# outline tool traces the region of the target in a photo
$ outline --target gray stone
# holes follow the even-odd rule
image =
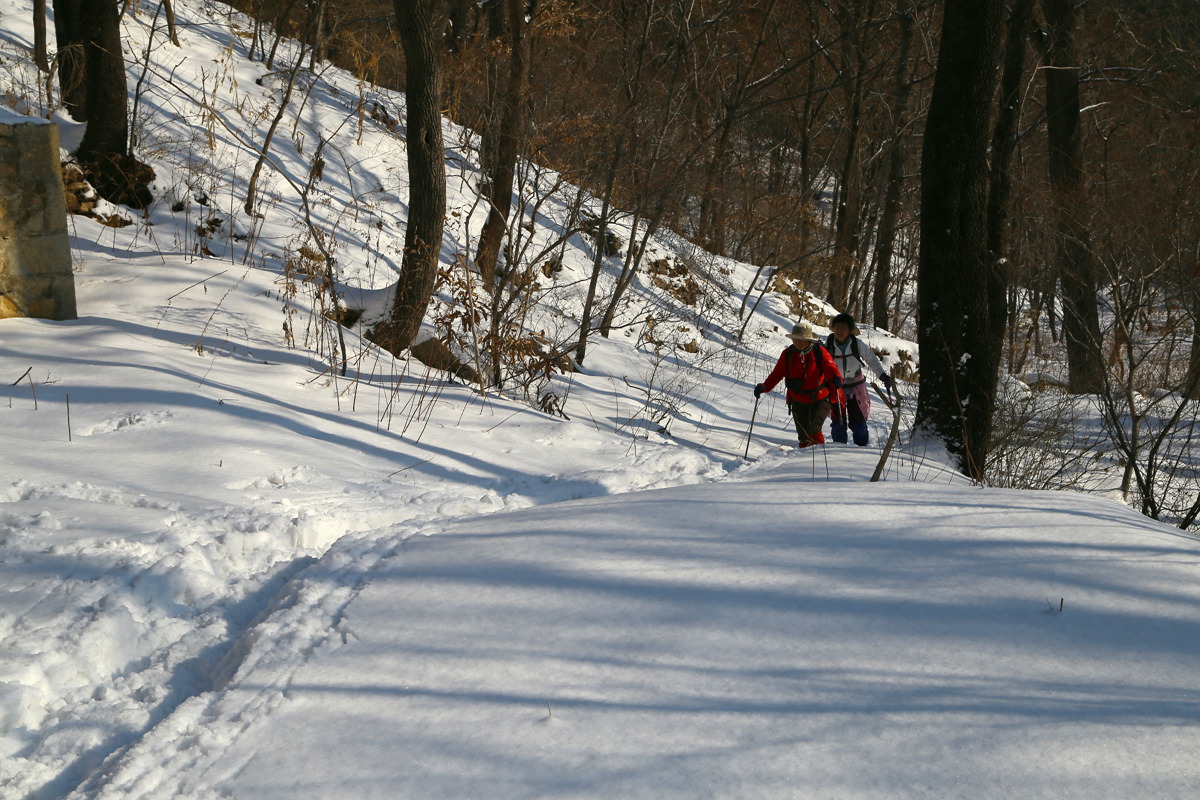
[[[77,313],[65,200],[59,156],[58,127],[41,120],[20,121],[8,114],[0,122],[0,317],[25,316],[59,320],[76,318]]]

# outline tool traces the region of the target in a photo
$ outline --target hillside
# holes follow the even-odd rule
[[[272,146],[255,214],[243,213],[245,183],[281,93],[279,79],[245,58],[244,20],[217,3],[178,3],[181,50],[150,36],[153,7],[136,5],[125,27],[142,144],[157,175],[155,204],[143,215],[101,204],[97,218],[72,217],[79,320],[0,320],[0,649],[0,798],[194,797],[646,797],[1185,796],[1198,787],[1189,754],[1200,710],[1190,676],[1195,653],[1197,543],[1103,498],[972,488],[924,450],[897,450],[882,484],[867,484],[891,417],[876,406],[870,446],[784,450],[795,438],[778,391],[761,402],[750,440],[751,388],[769,369],[794,318],[788,297],[768,291],[737,342],[740,305],[758,267],[712,257],[667,232],[653,240],[655,261],[685,265],[703,299],[687,304],[648,273],[638,275],[611,338],[593,337],[583,370],[486,391],[412,360],[392,361],[347,329],[344,376],[313,237],[335,256],[341,306],[377,308],[395,275],[404,220],[403,100],[329,67],[304,76],[302,98]],[[543,191],[525,210],[532,250],[556,249],[562,259],[524,315],[521,335],[570,340],[596,245],[587,235],[560,235],[575,189],[530,164]],[[475,350],[454,321],[468,277],[455,260],[479,228],[469,147],[450,148],[451,224],[442,259],[450,275],[426,328],[471,361]],[[3,92],[25,113],[42,113],[28,54],[30,2],[0,2]],[[865,331],[890,364],[913,344]],[[447,125],[447,142],[470,142],[470,133]],[[602,277],[609,292],[621,266],[614,258]],[[79,127],[59,117],[67,146]]]

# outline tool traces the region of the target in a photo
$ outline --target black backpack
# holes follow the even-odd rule
[[[850,350],[852,355],[857,359],[860,364],[865,365],[866,362],[862,359],[859,349],[859,339],[851,333],[851,345]],[[826,347],[831,353],[836,352],[832,349],[835,345],[835,336],[831,333],[826,341]],[[856,376],[849,376],[843,375],[843,380],[849,380]],[[838,358],[834,356],[835,364]]]
[[[856,359],[861,363],[865,363],[861,357],[859,349],[859,339],[851,333],[851,352]],[[827,338],[824,347],[832,353],[835,345],[835,338],[834,334],[830,334]]]

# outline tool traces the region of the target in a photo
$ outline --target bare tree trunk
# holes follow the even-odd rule
[[[1016,147],[1021,109],[1021,95],[1025,64],[1026,37],[1029,32],[1034,0],[1015,0],[1007,24],[1000,92],[1000,106],[992,140],[992,161],[990,174],[987,217],[987,245],[992,263],[988,278],[992,309],[1008,308],[1008,272],[1005,241],[1012,184],[1011,161]],[[992,334],[1003,338],[1005,329],[1012,323],[1007,312],[1003,315],[996,313],[992,321],[996,328]]]
[[[874,2],[861,3],[850,0],[852,6],[856,8],[855,16],[845,22],[853,49],[844,57],[841,79],[847,86],[849,106],[844,159],[840,171],[840,186],[835,224],[833,272],[829,277],[829,289],[825,300],[836,308],[844,310],[848,304],[852,270],[855,263],[861,229],[862,195],[862,178],[859,163],[859,141],[862,122],[867,43],[863,27],[874,7]]]
[[[889,310],[888,299],[891,289],[891,265],[894,254],[897,221],[899,217],[905,159],[904,130],[908,121],[908,103],[912,88],[912,75],[909,60],[916,24],[915,13],[911,7],[901,12],[899,19],[900,33],[893,92],[894,102],[893,114],[895,121],[889,155],[887,181],[875,252],[872,317],[875,327],[889,329]]]
[[[726,206],[724,174],[728,168],[727,164],[730,138],[735,120],[735,116],[732,109],[724,109],[724,117],[713,153],[705,173],[705,181],[701,196],[699,231],[698,238],[705,248],[714,253],[725,255],[726,219]]]
[[[622,269],[599,326],[599,332],[605,339],[609,336],[616,319],[616,314],[625,295],[637,273],[648,241],[659,228],[665,207],[665,200],[655,207],[655,213],[651,220],[646,223],[639,241],[639,230],[642,226],[640,212],[635,213],[631,222],[631,235]]]
[[[298,0],[289,0],[288,4],[280,13],[276,19],[275,28],[275,38],[266,60],[266,68],[269,70],[273,69],[273,64],[278,46],[284,35],[284,28]]]
[[[1096,264],[1090,249],[1090,233],[1086,218],[1088,204],[1085,186],[1080,116],[1079,64],[1075,38],[1077,10],[1076,0],[1041,0],[1048,28],[1045,77],[1049,150],[1049,176],[1054,199],[1057,234],[1056,262],[1062,287],[1063,313],[1063,332],[1066,340],[1070,390],[1076,393],[1098,393],[1104,388],[1104,368],[1098,312]]]
[[[166,17],[169,38],[173,45],[177,47],[182,47],[178,37],[175,13],[172,0],[162,0],[163,7]]]
[[[989,124],[1004,0],[945,0],[940,52],[923,147],[920,256],[918,285],[919,339],[922,360],[916,424],[923,433],[943,442],[963,472],[980,481],[987,453],[1002,342],[992,340],[991,310],[984,279],[991,266],[986,243]]]
[[[260,57],[265,56],[266,46],[262,39],[263,23],[262,0],[250,0],[250,4],[248,8],[248,12],[253,22],[252,36],[247,58],[252,62],[255,58],[256,51]]]
[[[445,44],[450,53],[456,53],[460,52],[465,42],[466,37],[470,35],[470,11],[473,4],[471,0],[448,0],[449,7],[447,13],[448,31]]]
[[[1191,270],[1192,282],[1191,292],[1187,299],[1191,306],[1191,318],[1193,329],[1187,375],[1185,380],[1186,396],[1194,400],[1200,400],[1200,290],[1196,289],[1200,282],[1200,242],[1196,244],[1195,263]]]
[[[406,63],[407,157],[410,178],[409,217],[406,229],[402,268],[389,317],[371,332],[370,339],[396,355],[411,346],[418,332],[434,288],[443,235],[446,200],[445,158],[440,109],[441,83],[439,59],[440,37],[435,29],[432,0],[393,0]]]
[[[311,45],[309,70],[315,72],[319,64],[326,60],[327,48],[326,24],[327,0],[317,0],[316,7],[311,11],[308,26]]]
[[[576,360],[579,364],[583,364],[586,354],[588,339],[592,331],[591,320],[594,309],[598,287],[599,277],[602,271],[606,256],[608,230],[612,193],[614,189],[618,170],[623,159],[624,141],[623,137],[617,140],[613,152],[603,196],[601,212],[597,224],[594,257],[582,314],[581,313],[579,338],[575,348]]]
[[[34,42],[34,61],[39,71],[46,73],[50,69],[48,60],[47,43],[47,15],[46,0],[34,0],[33,7]]]
[[[298,75],[302,68],[304,54],[302,49],[288,75],[288,81],[280,100],[280,104],[264,137],[264,141],[255,165],[247,182],[246,198],[243,205],[243,209],[248,216],[254,214],[254,207],[257,191],[257,183],[271,147],[274,136],[288,108]]]
[[[484,130],[481,148],[491,154],[488,158],[484,196],[489,212],[481,233],[476,256],[476,264],[489,290],[495,281],[498,258],[510,215],[515,174],[524,123],[524,108],[529,66],[525,31],[524,0],[505,0],[507,7],[506,29],[509,41],[509,63],[504,85],[496,93],[496,108],[492,108],[489,118],[495,120],[495,125]]]

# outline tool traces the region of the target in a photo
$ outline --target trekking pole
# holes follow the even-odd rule
[[[744,455],[744,459],[748,459],[748,454],[755,420],[760,399],[760,397],[756,397],[749,428],[747,435],[747,441]]]

